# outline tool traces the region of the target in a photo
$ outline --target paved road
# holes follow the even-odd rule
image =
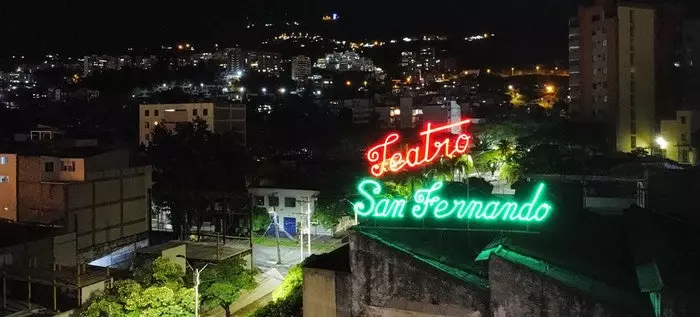
[[[289,269],[295,265],[301,263],[300,250],[298,247],[290,247],[280,246],[280,251],[282,262],[281,266],[277,264],[277,250],[276,246],[254,245],[253,248],[253,253],[254,265],[264,272],[272,268],[277,269],[284,277],[288,273]],[[308,255],[305,251],[305,256],[309,256]]]

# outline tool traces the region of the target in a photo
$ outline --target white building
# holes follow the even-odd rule
[[[307,56],[300,55],[292,57],[291,70],[291,74],[292,80],[303,82],[307,80],[311,74],[311,70],[312,66],[311,59]]]
[[[262,207],[271,212],[275,212],[278,218],[279,228],[284,232],[290,236],[296,236],[301,229],[306,227],[307,217],[311,217],[315,211],[316,203],[316,198],[320,192],[315,190],[291,189],[267,187],[258,187],[248,189],[252,193],[255,206]],[[311,235],[331,235],[332,231],[319,225],[312,223],[311,230]]]

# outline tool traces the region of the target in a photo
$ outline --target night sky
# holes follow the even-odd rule
[[[566,58],[567,18],[575,13],[578,0],[490,0],[486,1],[464,0],[435,1],[329,0],[310,0],[300,1],[278,0],[240,0],[218,1],[208,0],[186,1],[137,0],[109,1],[65,0],[27,0],[23,1],[7,1],[0,15],[0,36],[3,42],[1,55],[20,54],[40,55],[46,52],[58,52],[78,54],[114,51],[133,46],[155,46],[185,39],[200,44],[233,43],[240,37],[246,16],[254,20],[265,18],[275,20],[286,17],[317,24],[323,13],[337,12],[341,15],[344,31],[350,36],[359,39],[366,37],[380,37],[439,32],[457,35],[492,32],[513,43],[512,50],[525,50],[530,55],[540,55],[544,58]],[[687,0],[691,5],[699,1]]]

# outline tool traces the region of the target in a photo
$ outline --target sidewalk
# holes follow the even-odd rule
[[[252,290],[241,295],[241,297],[234,303],[230,306],[232,315],[237,317],[237,312],[254,303],[266,297],[271,298],[270,294],[282,283],[283,277],[277,269],[270,269],[265,272],[255,277],[258,284],[258,286]],[[225,312],[220,306],[208,312],[205,316],[217,317],[221,317],[225,316]]]

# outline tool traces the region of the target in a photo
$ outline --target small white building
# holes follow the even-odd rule
[[[280,230],[286,233],[290,236],[296,236],[302,227],[302,222],[306,222],[307,213],[311,217],[315,211],[316,198],[320,192],[315,190],[296,189],[265,187],[248,188],[253,196],[255,206],[261,207],[265,208],[269,212],[273,211],[277,214]],[[332,235],[332,230],[312,222],[311,231],[311,235]]]

